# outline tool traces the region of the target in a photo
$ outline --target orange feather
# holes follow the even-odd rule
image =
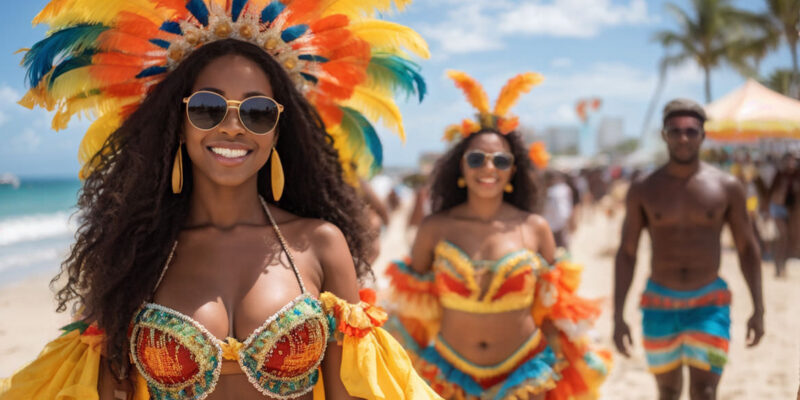
[[[309,29],[313,32],[320,32],[332,29],[336,29],[346,27],[349,23],[349,19],[346,15],[337,14],[325,17],[313,22],[309,25]]]
[[[338,81],[339,84],[345,86],[355,86],[366,80],[366,72],[363,66],[344,61],[331,61],[320,65],[320,69]]]
[[[131,66],[139,67],[141,69],[143,68],[145,60],[139,56],[115,52],[96,53],[92,58],[92,64],[97,65]]]
[[[100,34],[97,41],[99,50],[113,51],[119,49],[125,49],[126,54],[147,54],[156,50],[160,50],[165,53],[165,50],[150,42],[146,39],[115,30],[109,30]]]
[[[92,65],[87,68],[89,68],[89,72],[92,77],[93,78],[110,85],[115,84],[123,83],[130,80],[133,80],[138,73],[141,72],[141,68],[133,66],[105,65]]]
[[[352,96],[354,90],[354,86],[343,86],[338,83],[323,77],[318,77],[319,81],[316,87],[323,95],[328,96],[333,100],[343,100],[347,99]]]
[[[507,83],[501,90],[495,105],[494,114],[501,117],[506,115],[513,106],[518,100],[522,93],[527,93],[536,85],[543,81],[543,77],[541,74],[530,72],[520,74],[510,79]]]
[[[119,15],[116,28],[118,31],[145,38],[155,38],[164,37],[167,32],[161,31],[158,26],[149,19],[135,13],[122,11]]]
[[[489,106],[488,97],[482,86],[475,79],[460,71],[448,70],[447,73],[448,77],[454,80],[456,86],[463,91],[471,105],[481,113],[484,114],[489,112]]]
[[[318,0],[293,0],[288,3],[285,11],[287,14],[287,22],[285,26],[286,27],[309,21],[318,19],[322,12],[322,3]]]

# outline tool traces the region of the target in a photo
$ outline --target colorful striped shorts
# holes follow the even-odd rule
[[[643,312],[644,344],[647,359],[651,372],[658,374],[667,372],[684,365],[720,374],[727,359],[729,340],[731,294],[723,280],[719,278],[710,284],[700,289],[689,291],[681,291],[669,289],[649,280],[646,289],[642,296],[640,306]]]

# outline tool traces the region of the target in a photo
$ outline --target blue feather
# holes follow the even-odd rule
[[[287,43],[292,41],[298,38],[304,34],[308,29],[308,25],[300,24],[289,27],[282,31],[281,36],[282,40]]]
[[[367,69],[367,73],[370,77],[379,81],[389,80],[392,84],[394,89],[399,89],[404,92],[409,96],[416,93],[421,103],[427,91],[426,84],[423,77],[419,72],[419,66],[411,61],[395,55],[386,53],[374,53],[371,58]]]
[[[316,84],[318,83],[318,79],[314,76],[303,72],[300,72],[300,74],[305,80],[313,83]]]
[[[170,42],[167,41],[162,39],[154,38],[155,39],[150,39],[149,42],[154,44],[167,50],[170,46]]]
[[[261,17],[261,23],[272,23],[277,17],[285,8],[285,5],[278,0],[274,0],[267,6],[262,10]]]
[[[343,112],[342,127],[348,134],[348,141],[352,149],[356,150],[356,154],[364,154],[365,149],[373,160],[370,166],[370,175],[374,174],[378,172],[382,166],[383,156],[382,145],[375,129],[369,121],[357,110],[347,107],[339,107]]]
[[[51,88],[57,78],[67,72],[76,69],[91,65],[92,61],[92,57],[95,52],[94,50],[88,50],[82,54],[65,59],[52,69],[52,73],[49,77],[48,84],[48,88]]]
[[[23,58],[22,65],[27,68],[27,79],[31,88],[36,87],[44,76],[53,68],[53,63],[56,58],[64,58],[70,53],[82,53],[88,49],[92,49],[99,34],[109,28],[100,24],[80,24],[54,32],[44,39],[33,45]]]
[[[298,56],[298,59],[309,61],[322,63],[330,61],[329,60],[329,59],[325,57],[317,55],[306,54],[302,54]]]
[[[208,26],[208,21],[209,11],[205,4],[203,0],[189,0],[186,5],[186,9],[204,26]]]
[[[171,33],[181,35],[183,34],[182,30],[179,23],[172,21],[166,21],[160,26],[160,30]]]
[[[136,75],[136,79],[156,75],[167,72],[167,67],[161,66],[152,66],[143,70],[138,74]]]
[[[233,0],[232,6],[231,7],[231,11],[232,21],[235,22],[237,21],[239,16],[241,12],[248,0]]]

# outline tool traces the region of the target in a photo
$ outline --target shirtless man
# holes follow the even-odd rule
[[[718,382],[727,357],[730,319],[729,310],[730,294],[725,283],[719,276],[721,249],[720,237],[724,223],[729,225],[737,250],[741,269],[751,294],[754,310],[747,324],[747,346],[756,346],[763,334],[763,309],[759,250],[749,223],[744,189],[734,177],[699,161],[699,150],[705,136],[703,127],[706,117],[702,107],[692,100],[672,100],[664,109],[662,137],[667,144],[670,158],[669,162],[645,178],[632,184],[626,198],[626,216],[615,264],[614,327],[614,341],[619,352],[628,357],[632,339],[629,328],[623,318],[624,303],[633,277],[639,238],[643,228],[648,230],[652,244],[651,274],[640,304],[643,311],[644,344],[650,369],[655,375],[661,400],[679,399],[682,388],[682,366],[687,365],[689,369],[691,399],[715,399]]]

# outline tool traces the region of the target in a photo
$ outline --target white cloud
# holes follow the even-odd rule
[[[555,0],[548,2],[535,2],[521,5],[515,2],[500,0],[493,1],[483,0],[472,0],[457,2],[447,1],[436,3],[440,8],[443,4],[447,8],[446,18],[436,24],[424,27],[420,30],[427,37],[438,43],[444,53],[467,53],[501,49],[507,37],[532,36],[548,36],[555,37],[588,38],[596,36],[605,28],[624,25],[638,25],[645,24],[654,20],[648,15],[646,2],[642,0],[631,0],[626,4],[613,4],[611,0]]]
[[[635,25],[649,22],[645,0],[632,0],[628,5],[613,5],[610,0],[556,0],[552,3],[548,4],[535,3],[518,6],[502,15],[499,26],[502,31],[511,34],[518,34],[522,33],[561,37],[570,37],[589,38],[597,35],[602,28],[620,25]]]
[[[560,57],[552,60],[550,64],[552,68],[567,68],[572,66],[573,62],[571,58],[564,57]]]

